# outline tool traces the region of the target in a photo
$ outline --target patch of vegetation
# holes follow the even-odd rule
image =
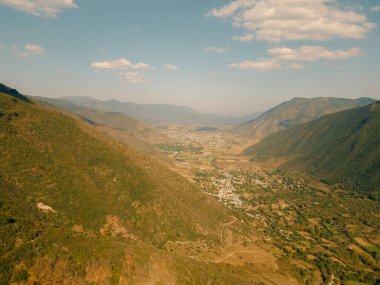
[[[214,127],[200,127],[202,128],[198,128],[197,131],[209,132],[213,132],[218,131],[218,128]]]
[[[203,149],[203,147],[195,147],[190,145],[172,144],[165,144],[161,143],[163,144],[157,144],[153,145],[155,146],[160,149],[161,149],[162,152],[167,153],[172,153],[189,152],[194,154],[201,153],[201,152]]]
[[[370,247],[366,247],[366,250],[370,252],[370,253],[374,255],[375,258],[379,258],[380,260],[380,249],[376,246],[368,246]]]

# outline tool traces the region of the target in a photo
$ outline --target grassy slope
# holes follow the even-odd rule
[[[173,275],[179,276],[180,284],[204,284],[208,282],[219,284],[239,284],[243,282],[232,270],[221,265],[196,261],[183,256],[171,255],[161,250],[167,241],[186,240],[193,241],[202,240],[211,248],[218,246],[220,224],[232,218],[217,201],[203,194],[177,175],[161,167],[149,159],[101,136],[73,119],[42,107],[37,104],[32,105],[1,94],[0,99],[0,151],[1,155],[0,166],[0,284],[7,284],[11,281],[36,280],[43,284],[54,282],[64,282],[74,284],[99,280],[94,284],[122,284],[123,279],[130,284],[135,284],[148,277],[158,282]],[[120,223],[108,228],[108,234],[100,235],[100,230],[106,223],[109,216],[117,217]],[[37,210],[36,204],[40,202],[52,207],[57,213],[45,213]],[[117,228],[122,228],[122,235],[127,234],[127,239],[117,234]],[[157,271],[155,260],[165,269]],[[148,276],[144,268],[149,271]]]
[[[281,156],[291,156],[294,158],[282,166],[293,168],[300,166],[310,171],[315,175],[331,183],[342,183],[348,187],[364,191],[372,191],[379,190],[380,186],[380,112],[379,103],[370,105],[325,116],[312,122],[299,125],[269,136],[245,151],[246,154],[250,154],[262,159]]]
[[[360,98],[355,100],[338,98],[319,97],[310,99],[302,98],[295,98],[276,107],[266,112],[257,118],[251,121],[235,127],[233,131],[238,134],[250,138],[259,140],[271,134],[297,124],[311,121],[325,115],[369,104],[374,100],[367,98]]]

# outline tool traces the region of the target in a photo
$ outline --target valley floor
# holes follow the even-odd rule
[[[257,235],[251,239],[252,243],[247,247],[236,246],[229,234],[228,228],[233,226],[234,220],[226,222],[221,233],[221,249],[219,254],[198,256],[215,262],[222,261],[233,265],[252,264],[256,267],[273,273],[271,281],[278,285],[275,280],[278,264],[288,266],[301,282],[307,284],[376,284],[380,278],[380,204],[368,197],[327,185],[305,176],[284,174],[277,167],[282,161],[255,162],[239,153],[255,142],[219,131],[200,131],[194,126],[168,126],[160,128],[170,139],[170,143],[154,145],[173,162],[171,168],[198,186],[206,193],[215,197],[229,209],[236,218],[257,230]]]

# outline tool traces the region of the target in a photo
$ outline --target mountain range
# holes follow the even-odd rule
[[[296,125],[266,137],[258,143],[245,150],[244,154],[250,155],[259,160],[282,157],[288,160],[281,167],[282,169],[306,172],[330,184],[340,184],[344,187],[362,192],[378,192],[380,188],[380,101],[372,104],[324,116],[311,122]]]
[[[136,119],[128,117],[118,112],[113,112],[101,111],[86,107],[79,106],[65,100],[43,97],[34,96],[32,99],[48,103],[60,109],[76,114],[90,123],[110,127],[114,129],[121,130],[142,140],[149,143],[160,141],[164,142],[169,139],[154,127]]]
[[[248,122],[238,125],[231,130],[236,134],[256,140],[260,140],[265,137],[271,134],[295,125],[301,123],[312,121],[325,115],[345,110],[370,104],[375,101],[369,98],[349,99],[329,97],[321,97],[309,99],[296,97],[289,101],[285,102],[262,114],[256,118]]]
[[[107,101],[103,101],[87,97],[72,97],[64,97],[59,99],[67,101],[79,106],[86,107],[102,111],[111,112],[118,112],[130,117],[142,120],[147,123],[152,124],[179,124],[188,125],[193,124],[210,126],[227,125],[234,125],[239,124],[256,117],[261,113],[253,113],[250,115],[239,118],[235,117],[227,117],[210,114],[205,114],[194,110],[188,107],[175,105],[153,104],[139,104],[128,102],[122,102],[112,99]]]

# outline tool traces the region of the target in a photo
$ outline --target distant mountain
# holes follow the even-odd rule
[[[310,122],[297,125],[277,133],[270,135],[246,150],[244,154],[251,155],[257,159],[266,159],[276,157],[285,157],[289,160],[280,167],[284,169],[296,169],[307,170],[315,176],[329,183],[339,183],[346,187],[360,191],[380,191],[380,102],[376,102],[369,105],[328,115]]]
[[[232,131],[237,134],[246,137],[257,140],[259,140],[271,134],[300,123],[308,122],[328,114],[366,105],[367,105],[375,101],[369,98],[349,99],[326,97],[320,97],[311,99],[303,98],[295,98],[289,101],[285,102],[270,110],[262,114],[258,117],[250,121],[234,127]]]
[[[255,112],[253,113],[252,113],[248,115],[244,115],[238,118],[243,122],[243,123],[251,121],[255,119],[264,113],[265,112]]]
[[[63,97],[61,99],[72,103],[81,106],[108,112],[119,112],[127,116],[139,119],[151,124],[195,124],[212,126],[225,125],[234,125],[239,124],[245,121],[245,118],[226,117],[210,114],[201,113],[188,107],[175,105],[153,104],[139,104],[127,102],[121,102],[114,100],[103,101],[85,97]]]
[[[157,141],[167,141],[168,139],[165,135],[157,131],[154,127],[147,124],[143,122],[126,116],[118,112],[111,112],[101,111],[94,109],[86,107],[82,107],[74,104],[70,102],[63,100],[44,97],[39,97],[35,96],[34,99],[46,102],[56,107],[70,112],[76,114],[82,118],[92,123],[98,124],[125,131],[134,136],[144,141],[151,143],[157,143]]]
[[[13,97],[29,103],[32,103],[30,99],[25,96],[21,94],[15,89],[13,89],[1,83],[0,84],[0,93],[6,94],[11,96]]]

